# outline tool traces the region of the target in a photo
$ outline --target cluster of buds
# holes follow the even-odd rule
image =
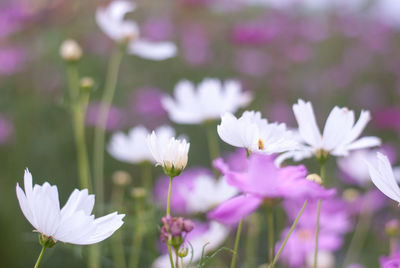
[[[185,238],[187,234],[193,230],[194,226],[193,222],[191,220],[185,219],[182,217],[172,217],[169,215],[162,218],[161,221],[162,221],[161,236],[162,241],[172,246],[175,250],[179,250],[179,249],[183,243]]]

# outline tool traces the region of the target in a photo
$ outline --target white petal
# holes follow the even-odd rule
[[[175,56],[177,49],[175,44],[171,42],[152,42],[142,39],[130,43],[128,47],[128,53],[135,54],[143,58],[158,61],[167,59]]]
[[[354,122],[354,112],[349,110],[346,108],[340,108],[335,106],[329,115],[324,128],[323,137],[323,148],[328,151],[330,151],[335,148],[342,143],[350,132],[353,126]]]
[[[367,162],[369,172],[371,179],[377,188],[383,193],[390,198],[400,203],[400,190],[395,179],[390,163],[387,157],[381,153],[377,153],[378,163],[374,165],[371,163]]]
[[[315,148],[320,148],[322,144],[322,138],[316,122],[316,121],[312,105],[310,102],[304,102],[303,100],[299,99],[297,104],[293,104],[293,109],[299,128],[299,132],[301,136],[304,140],[306,142]]]

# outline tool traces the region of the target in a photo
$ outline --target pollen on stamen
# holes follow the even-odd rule
[[[258,148],[259,150],[263,150],[264,148],[264,143],[261,138],[260,140],[259,138],[258,143]]]

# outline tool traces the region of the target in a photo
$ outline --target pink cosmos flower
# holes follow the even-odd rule
[[[233,169],[220,158],[214,161],[214,166],[221,171],[228,183],[236,187],[244,193],[226,201],[209,213],[208,218],[217,220],[225,224],[233,225],[256,210],[265,199],[281,200],[279,199],[294,198],[305,199],[324,198],[329,197],[335,194],[335,190],[326,190],[318,184],[312,181],[306,180],[307,170],[304,165],[294,166],[289,166],[281,168],[276,167],[274,163],[274,157],[252,153],[247,161],[247,168],[242,171],[236,171]]]
[[[400,265],[400,251],[398,251],[391,256],[381,256],[379,260],[380,266],[382,268],[398,268]]]

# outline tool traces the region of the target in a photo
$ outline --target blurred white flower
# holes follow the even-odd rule
[[[171,42],[152,42],[146,39],[140,38],[140,32],[139,27],[136,22],[129,20],[124,20],[124,16],[128,13],[134,11],[136,7],[136,4],[132,2],[124,0],[115,0],[105,6],[101,6],[97,9],[96,18],[97,23],[103,32],[110,38],[119,43],[127,43],[127,49],[128,53],[137,55],[143,58],[154,60],[163,60],[175,56],[176,52],[176,46]]]
[[[211,221],[207,230],[201,234],[195,235],[190,236],[190,233],[184,243],[192,246],[188,246],[189,250],[189,254],[185,257],[183,259],[184,264],[187,265],[190,263],[194,263],[198,262],[201,258],[203,253],[206,254],[215,250],[224,242],[229,234],[230,229],[219,223],[214,221]],[[168,254],[164,254],[155,260],[152,265],[152,268],[167,268],[171,267]],[[195,229],[191,232],[195,233],[197,226],[195,223]],[[192,252],[191,247],[193,250],[193,255],[190,253]]]
[[[382,154],[378,152],[377,155],[377,161],[374,163],[372,163],[367,160],[366,161],[368,168],[369,174],[372,181],[379,190],[384,194],[393,200],[400,203],[400,189],[395,178],[391,165],[387,156]]]
[[[116,159],[125,162],[134,164],[143,162],[148,161],[155,162],[153,157],[146,142],[147,137],[150,132],[143,126],[138,126],[131,129],[128,134],[122,132],[118,132],[112,135],[110,142],[108,146],[108,152]],[[157,135],[164,145],[166,143],[170,140],[169,139],[175,135],[175,131],[172,127],[168,126],[161,126],[156,129]]]
[[[355,124],[354,111],[348,109],[335,106],[329,115],[324,128],[322,136],[317,125],[313,109],[312,104],[299,99],[297,104],[293,104],[293,109],[299,128],[299,132],[302,142],[301,147],[297,150],[287,152],[279,156],[279,163],[288,158],[292,158],[297,161],[314,155],[318,158],[324,159],[330,154],[334,156],[344,156],[348,155],[349,151],[377,146],[381,144],[380,138],[374,137],[365,137],[357,139],[370,120],[370,115],[369,111],[362,111],[359,119]]]
[[[152,155],[155,160],[156,164],[162,166],[167,176],[173,177],[178,176],[181,172],[186,166],[188,159],[188,153],[190,145],[185,139],[176,139],[172,137],[166,142],[165,138],[157,134],[153,130],[152,134],[149,134],[146,141],[149,149]]]
[[[246,150],[253,152],[257,152],[269,154],[278,153],[290,150],[296,149],[298,145],[291,132],[287,130],[284,123],[279,124],[277,123],[269,123],[266,119],[262,118],[260,112],[250,111],[245,111],[240,118],[236,118],[232,113],[225,113],[221,118],[221,124],[217,126],[217,131],[221,139],[232,146],[246,148]]]
[[[236,195],[238,193],[238,189],[228,184],[225,179],[221,178],[217,180],[211,176],[206,174],[202,174],[198,176],[194,182],[193,188],[190,190],[183,187],[180,188],[181,194],[186,200],[187,210],[191,213],[204,213],[210,210],[218,205],[223,202]]]
[[[196,89],[193,83],[186,80],[182,80],[175,86],[174,93],[175,99],[167,96],[162,99],[163,106],[167,111],[171,120],[180,124],[201,124],[208,120],[215,120],[221,117],[222,113],[229,112],[234,113],[239,108],[246,106],[251,100],[251,95],[246,92],[242,92],[240,82],[233,80],[226,80],[223,85],[220,80],[207,78],[202,81]]]
[[[59,241],[72,244],[85,245],[97,243],[111,236],[115,231],[121,227],[123,223],[122,218],[126,215],[115,212],[96,219],[91,214],[95,200],[94,195],[89,195],[87,189],[79,191],[75,189],[62,209],[60,207],[57,186],[51,186],[47,181],[41,186],[36,184],[32,188],[32,175],[26,168],[24,176],[24,183],[25,193],[20,187],[17,182],[16,191],[17,195],[22,212],[27,219],[37,231],[55,242]]]

